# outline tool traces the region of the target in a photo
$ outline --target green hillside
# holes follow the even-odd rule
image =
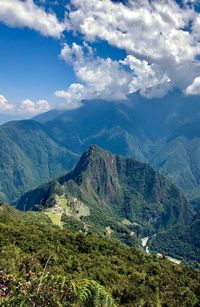
[[[178,224],[187,225],[192,221],[194,214],[190,205],[180,190],[173,185],[170,181],[158,173],[148,165],[144,163],[114,155],[94,145],[84,153],[75,168],[70,172],[50,182],[24,194],[15,204],[20,210],[44,210],[54,223],[62,227],[66,219],[72,218],[78,221],[86,231],[95,232],[102,234],[106,233],[109,237],[118,239],[130,245],[139,246],[140,242],[139,238],[142,236],[152,235],[157,232],[169,229]]]
[[[199,163],[200,141],[200,127],[199,122],[200,106],[198,97],[190,97],[177,93],[175,96],[168,95],[159,100],[155,99],[150,101],[137,95],[132,95],[126,103],[116,103],[105,101],[87,101],[81,109],[53,111],[48,112],[28,121],[21,121],[8,123],[0,127],[0,161],[5,161],[0,166],[0,200],[13,201],[22,194],[74,167],[83,152],[92,144],[96,144],[114,153],[148,163],[165,176],[169,176],[178,187],[182,189],[197,211],[200,201],[200,168]]]
[[[188,96],[178,93],[171,95],[167,95],[161,99],[154,99],[150,101],[136,94],[129,97],[128,103],[116,103],[100,101],[95,101],[87,102],[84,107],[78,110],[68,111],[58,114],[51,120],[43,115],[42,121],[52,136],[62,144],[75,151],[81,153],[92,144],[96,144],[114,153],[131,157],[138,160],[148,162],[160,172],[165,175],[169,176],[173,181],[177,185],[185,192],[194,205],[196,209],[199,207],[200,189],[200,184],[199,180],[200,174],[199,159],[200,137],[200,128],[199,121],[200,111],[199,96]]]
[[[42,125],[34,121],[26,120],[28,121],[10,122],[0,127],[0,138],[1,142],[0,155],[0,199],[6,201],[10,201],[19,196],[25,191],[47,181],[57,175],[63,173],[63,170],[71,168],[77,158],[76,155],[59,145],[50,138]]]
[[[188,262],[191,262],[198,267],[200,267],[200,219],[198,215],[190,225],[186,226],[179,225],[173,228],[166,232],[160,233],[154,237],[150,241],[150,247],[151,251],[158,252],[169,255],[176,258],[184,260]]]
[[[84,107],[78,110],[68,111],[58,114],[51,120],[43,115],[42,122],[47,128],[50,134],[64,146],[67,146],[76,152],[82,153],[86,148],[92,144],[96,144],[116,154],[132,157],[132,158],[149,163],[164,175],[170,176],[174,183],[187,193],[188,197],[193,200],[197,199],[196,204],[196,208],[198,207],[200,191],[199,184],[200,186],[199,177],[200,171],[198,157],[200,142],[200,127],[199,123],[200,109],[199,98],[194,96],[190,97],[178,93],[173,95],[168,95],[160,99],[149,100],[141,97],[136,94],[131,96],[127,104],[121,103],[122,104],[100,101],[95,101],[87,102]]]
[[[198,209],[198,206],[200,194],[199,184],[200,164],[200,158],[199,160],[200,152],[200,138],[195,138],[189,139],[186,137],[180,136],[176,138],[165,143],[160,145],[160,149],[153,151],[150,163],[163,174],[170,177],[185,193],[188,198],[193,202],[194,208]]]
[[[40,218],[32,220],[33,214],[20,212],[1,203],[0,208],[0,300],[2,306],[41,306],[45,305],[52,306],[128,306],[198,306],[200,302],[199,290],[200,276],[199,272],[191,268],[173,264],[165,259],[158,259],[137,250],[98,236],[71,231],[70,228],[61,229],[54,225],[41,219],[41,214],[37,212],[34,216],[39,214]]]

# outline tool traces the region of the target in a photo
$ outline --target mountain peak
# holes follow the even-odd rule
[[[106,150],[102,148],[97,145],[93,144],[83,153],[81,157],[74,170],[75,173],[79,173],[89,168],[91,169],[95,168],[95,169],[99,168],[101,171],[104,163],[104,167],[111,159],[115,157],[113,154]],[[110,168],[110,165],[106,165],[108,166],[105,169],[105,171]]]
[[[193,213],[189,203],[180,190],[175,186],[166,178],[158,173],[149,165],[132,159],[114,155],[96,145],[92,145],[82,156],[75,168],[70,172],[58,179],[56,185],[52,182],[32,193],[25,194],[19,202],[19,207],[23,208],[24,204],[39,204],[44,207],[48,207],[48,199],[51,199],[52,195],[72,195],[88,206],[91,210],[91,215],[93,219],[93,212],[98,212],[96,219],[99,221],[105,216],[110,215],[128,219],[133,222],[145,225],[145,229],[167,229],[179,223],[188,224],[193,218]]]
[[[97,153],[104,152],[107,151],[97,145],[96,144],[92,144],[88,149],[86,152],[91,153]]]
[[[85,153],[87,153],[89,155],[93,154],[97,155],[102,154],[100,155],[104,154],[107,154],[112,155],[112,153],[106,149],[103,148],[95,144],[91,144],[93,145],[89,146],[88,151],[87,149]]]

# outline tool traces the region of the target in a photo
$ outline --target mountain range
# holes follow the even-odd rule
[[[200,112],[199,98],[195,96],[188,96],[178,93],[159,99],[149,100],[137,95],[131,96],[128,101],[117,103],[105,101],[85,101],[82,108],[74,110],[49,111],[30,120],[8,122],[0,127],[0,157],[4,157],[4,163],[0,167],[0,174],[2,179],[0,183],[0,198],[4,201],[12,201],[28,190],[61,174],[73,167],[86,149],[92,144],[96,144],[114,153],[133,158],[143,162],[147,162],[164,175],[169,176],[176,185],[183,190],[196,209],[199,207],[200,187],[200,165],[199,161],[200,143],[200,127],[198,123]]]
[[[82,108],[75,110],[54,110],[40,115],[30,120],[12,121],[0,126],[0,176],[0,201],[10,202],[12,206],[0,204],[1,251],[3,255],[0,259],[0,282],[3,286],[0,291],[4,293],[8,304],[21,304],[25,299],[34,304],[42,304],[41,299],[51,302],[62,303],[71,300],[81,306],[91,306],[91,299],[103,301],[111,302],[109,306],[116,306],[114,300],[120,306],[132,306],[133,302],[139,305],[149,302],[158,306],[165,304],[170,306],[188,304],[195,307],[199,303],[198,280],[198,270],[184,267],[184,263],[199,269],[200,257],[200,208],[199,204],[200,186],[199,182],[200,172],[199,160],[200,132],[198,122],[200,109],[197,97],[189,98],[178,93],[176,96],[163,98],[161,102],[156,100],[152,101],[134,95],[127,101],[119,103],[100,101],[84,102]],[[85,304],[81,303],[76,291],[84,291],[90,293],[90,297],[85,296]],[[190,102],[196,113],[190,113]],[[40,288],[41,296],[38,296],[38,283]],[[48,273],[44,272],[48,264]],[[41,282],[42,269],[44,275]],[[169,263],[166,258],[175,263]]]
[[[182,230],[187,230],[191,228],[195,220],[197,224],[196,231],[196,237],[200,234],[196,216],[194,211],[182,192],[167,178],[157,172],[150,165],[132,159],[114,155],[93,144],[81,157],[74,169],[67,173],[33,190],[26,193],[13,204],[20,210],[27,210],[44,211],[54,223],[62,227],[71,220],[73,226],[83,231],[105,235],[113,239],[119,240],[129,245],[141,247],[141,237],[152,237],[152,241],[151,245],[154,251],[166,250],[165,241],[168,243],[169,238],[173,230],[178,227]],[[198,260],[199,247],[199,241],[195,241],[193,237],[183,235],[191,249],[193,247],[193,257],[188,257],[187,261],[194,261]],[[170,242],[172,248],[167,250],[175,256],[176,252],[174,251],[172,242]],[[157,242],[157,238],[159,238],[158,242],[162,242],[162,249]],[[180,251],[179,256],[185,259]],[[161,241],[164,233],[165,240]],[[189,238],[192,240],[192,247]],[[152,244],[155,240],[156,244]]]

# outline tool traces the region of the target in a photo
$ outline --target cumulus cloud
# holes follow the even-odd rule
[[[36,5],[33,0],[27,0],[23,1],[19,0],[0,0],[0,22],[2,22],[9,26],[14,27],[27,27],[34,30],[39,31],[42,35],[54,37],[59,38],[64,30],[65,28],[65,24],[58,21],[56,15],[52,13],[47,13],[43,8]]]
[[[92,48],[85,42],[82,47],[74,42],[71,47],[69,45],[65,44],[61,52],[61,58],[65,60],[67,63],[72,65],[76,76],[80,83],[75,83],[71,85],[65,90],[60,90],[55,92],[56,96],[65,99],[67,108],[76,108],[82,105],[80,100],[87,99],[122,100],[126,100],[129,93],[130,94],[139,91],[144,96],[148,98],[159,97],[166,93],[171,85],[169,77],[160,69],[158,65],[149,64],[146,60],[141,60],[131,55],[122,60],[115,61],[110,58],[104,58],[96,57]]]
[[[192,9],[186,8],[182,8],[174,1],[136,1],[130,0],[127,5],[120,3],[115,3],[110,0],[99,1],[93,0],[71,0],[72,5],[67,17],[67,28],[74,31],[75,30],[83,34],[87,41],[94,41],[98,38],[108,41],[110,44],[126,50],[129,53],[156,60],[162,59],[164,55],[172,59],[175,63],[193,58],[196,53],[198,48],[193,42],[192,36],[184,29],[194,17],[195,13]]]
[[[188,95],[200,95],[200,77],[196,77],[193,81],[193,83],[186,88],[185,93]]]
[[[66,108],[69,109],[73,109],[82,106],[82,102],[81,101],[87,97],[86,89],[84,85],[78,83],[74,83],[70,85],[67,90],[59,90],[55,92],[55,94],[57,97],[65,99],[66,103]]]
[[[5,97],[6,96],[0,95],[0,111],[3,112],[9,112],[13,110],[14,109],[14,105],[10,104]]]
[[[110,0],[71,0],[67,7],[64,22],[59,21],[53,12],[46,12],[44,8],[38,5],[32,0],[0,0],[0,21],[10,26],[26,27],[37,30],[43,35],[59,38],[65,30],[78,35],[86,41],[80,45],[75,43],[71,45],[65,44],[59,56],[72,66],[77,80],[66,89],[56,90],[55,96],[65,99],[67,108],[76,108],[81,106],[81,100],[86,99],[125,100],[130,93],[139,91],[141,95],[150,98],[163,96],[171,89],[178,88],[187,94],[197,94],[198,80],[200,73],[199,57],[200,53],[200,13],[195,10],[195,4],[199,1],[183,0],[180,6],[176,0],[133,0],[115,2]],[[112,46],[125,51],[126,56],[120,60],[112,60],[112,54],[106,58],[99,57],[91,47],[93,43],[105,41]],[[20,106],[21,110],[26,109],[34,113],[36,109],[45,109],[45,103],[41,107],[39,103],[26,100]],[[10,103],[5,102],[8,108]],[[41,0],[40,4],[46,1]]]
[[[133,93],[138,91],[144,96],[148,97],[148,98],[163,96],[169,89],[171,82],[170,78],[161,70],[160,69],[158,65],[154,64],[150,64],[146,61],[144,60],[140,60],[132,55],[128,55],[123,62],[122,60],[121,63],[128,66],[133,72],[134,78],[133,76],[132,80],[129,85],[129,93]]]
[[[73,84],[66,90],[60,90],[55,92],[56,96],[61,97],[65,99],[69,108],[77,107],[82,99],[94,99],[117,100],[123,100],[127,98],[128,91],[128,87],[132,77],[130,72],[127,72],[123,67],[121,61],[115,61],[110,58],[106,58],[106,59],[94,56],[92,48],[85,43],[81,46],[73,43],[71,47],[65,44],[61,52],[61,57],[68,63],[72,65],[76,76],[81,83],[77,83]]]
[[[129,0],[126,4],[109,0],[100,1],[92,0],[71,0],[66,16],[66,30],[81,34],[87,42],[82,47],[74,43],[71,47],[66,44],[61,52],[61,57],[73,67],[78,83],[71,85],[67,90],[57,91],[56,95],[64,98],[73,106],[72,100],[74,96],[74,106],[78,105],[80,99],[88,99],[97,98],[119,100],[125,99],[128,94],[139,91],[141,95],[149,98],[163,96],[171,89],[178,88],[184,91],[200,74],[200,67],[198,57],[200,53],[200,14],[195,11],[192,1],[183,1],[183,5],[179,6],[177,2],[173,0],[164,1],[136,0]],[[101,40],[106,41],[111,45],[124,50],[127,54],[126,58],[116,62],[110,58],[95,57],[91,48],[86,44]]]
[[[0,95],[0,112],[3,113],[8,113],[23,114],[27,116],[31,116],[44,112],[48,111],[50,108],[50,107],[49,103],[45,100],[40,100],[35,102],[29,99],[26,99],[21,102],[10,102],[2,95]]]
[[[171,86],[171,79],[155,64],[150,64],[145,60],[141,60],[129,54],[124,60],[115,61],[110,58],[105,58],[95,57],[93,50],[86,42],[81,46],[75,43],[74,42],[71,47],[69,45],[65,44],[61,52],[61,58],[65,60],[67,63],[72,65],[77,79],[82,83],[76,83],[72,84],[65,90],[60,90],[55,92],[56,96],[65,99],[67,108],[76,108],[81,106],[81,100],[86,99],[93,99],[116,100],[118,101],[127,99],[128,94],[130,94],[139,91],[140,94],[148,98],[163,96]]]
[[[21,114],[21,112],[23,113],[32,115],[45,112],[49,110],[50,108],[49,103],[45,100],[40,100],[35,102],[29,99],[26,99],[20,103],[18,110]]]

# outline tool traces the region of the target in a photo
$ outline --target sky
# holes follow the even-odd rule
[[[150,100],[162,97],[178,89],[185,95],[200,95],[200,1],[150,0],[126,0],[122,1],[96,0],[0,0],[0,113],[17,117],[31,117],[37,114],[53,109],[61,108],[72,109],[81,107],[83,100],[101,99],[111,101],[123,101],[128,99],[129,95],[136,92]]]

